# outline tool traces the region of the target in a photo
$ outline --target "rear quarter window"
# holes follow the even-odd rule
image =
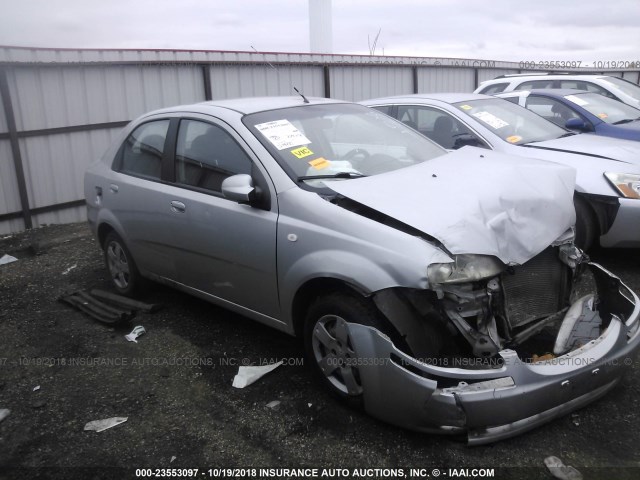
[[[482,89],[479,93],[489,95],[491,95],[503,92],[507,87],[509,83],[497,83],[499,84],[494,84],[486,87]]]
[[[147,122],[139,126],[127,137],[119,151],[119,156],[116,169],[121,172],[154,180],[158,180],[161,178],[162,160],[164,152],[164,148],[170,121],[168,120],[163,120]]]

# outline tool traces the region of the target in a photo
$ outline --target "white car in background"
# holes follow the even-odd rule
[[[539,74],[522,74],[504,75],[482,83],[473,93],[490,95],[517,90],[548,89],[574,89],[597,93],[630,105],[640,109],[640,86],[622,78],[604,75],[566,74],[553,74],[541,73]]]
[[[523,107],[514,104],[504,99],[468,93],[443,93],[439,94],[419,94],[375,99],[361,102],[401,121],[447,149],[455,150],[466,145],[475,146],[513,155],[514,161],[519,157],[535,158],[568,165],[577,170],[575,203],[576,213],[576,243],[585,250],[598,241],[602,247],[640,247],[640,146],[639,142],[597,136],[576,134],[558,126]]]

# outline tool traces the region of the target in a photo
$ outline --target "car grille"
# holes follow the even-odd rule
[[[555,313],[564,307],[567,289],[568,267],[560,261],[557,249],[550,247],[524,264],[513,268],[503,274],[502,281],[505,303],[505,314],[511,328],[519,327],[540,318],[546,317]]]

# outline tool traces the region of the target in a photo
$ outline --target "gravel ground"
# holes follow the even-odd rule
[[[302,348],[298,340],[207,303],[154,284],[142,297],[143,301],[164,303],[165,308],[153,314],[140,314],[126,327],[110,328],[57,301],[58,295],[78,289],[109,288],[100,250],[85,224],[46,227],[0,240],[0,254],[11,253],[20,261],[0,267],[0,408],[12,411],[0,424],[0,478],[136,478],[136,469],[199,468],[198,478],[214,476],[213,468],[292,468],[349,469],[342,472],[327,472],[323,478],[389,478],[391,472],[358,469],[424,469],[422,478],[435,478],[439,468],[442,477],[461,476],[476,478],[489,472],[475,472],[470,469],[494,469],[495,478],[552,478],[542,460],[554,454],[589,478],[639,478],[640,408],[640,366],[637,359],[623,381],[604,398],[579,411],[516,438],[490,445],[470,448],[459,440],[410,432],[389,426],[336,402],[314,380],[303,361]],[[638,250],[596,251],[592,256],[627,282],[636,291],[640,291],[640,256]],[[239,365],[271,363],[283,359],[284,364],[248,388],[236,389],[231,386]],[[127,422],[100,433],[82,430],[88,421],[127,416]],[[124,339],[134,325],[143,325],[147,331],[135,344]],[[266,406],[274,399],[281,403],[273,409]]]

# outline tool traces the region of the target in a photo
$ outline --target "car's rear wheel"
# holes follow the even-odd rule
[[[360,406],[362,402],[363,387],[360,375],[360,366],[348,328],[346,323],[356,323],[374,327],[393,338],[395,333],[371,301],[358,295],[341,292],[333,292],[317,299],[308,310],[304,327],[304,341],[307,358],[320,380],[333,394],[354,406]]]
[[[576,196],[574,199],[575,210],[576,214],[576,231],[575,244],[584,251],[588,251],[596,241],[598,236],[599,230],[596,221],[595,213],[589,204],[583,199]]]
[[[105,238],[104,247],[104,253],[105,263],[109,273],[114,288],[121,294],[129,296],[133,295],[140,287],[142,283],[142,279],[131,255],[125,244],[118,234],[114,232],[110,232]]]

